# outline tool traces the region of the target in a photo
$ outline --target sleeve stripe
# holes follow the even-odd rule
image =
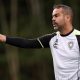
[[[42,47],[43,49],[44,47],[40,40],[39,39],[38,37],[37,39],[38,41]]]

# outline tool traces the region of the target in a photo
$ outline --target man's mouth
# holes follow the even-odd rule
[[[53,23],[54,30],[58,30],[57,24],[58,23],[54,22]]]
[[[56,27],[57,25],[57,23],[53,22],[53,27]]]
[[[52,19],[52,24],[55,25],[57,23],[53,20]]]

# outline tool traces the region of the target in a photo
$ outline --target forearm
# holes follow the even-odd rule
[[[28,39],[16,37],[6,37],[6,43],[17,47],[26,48],[42,48],[42,47],[37,39]]]

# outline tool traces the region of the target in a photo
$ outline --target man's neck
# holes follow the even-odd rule
[[[64,28],[60,30],[60,34],[63,35],[65,35],[69,33],[73,30],[73,29],[72,25],[71,27],[68,28],[67,26],[64,30]]]

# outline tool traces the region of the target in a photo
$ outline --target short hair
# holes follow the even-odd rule
[[[58,5],[54,5],[53,8],[53,9],[58,8],[56,9],[62,8],[64,11],[64,13],[70,15],[71,19],[72,22],[73,17],[73,13],[72,8],[66,5],[60,4],[56,4]]]

